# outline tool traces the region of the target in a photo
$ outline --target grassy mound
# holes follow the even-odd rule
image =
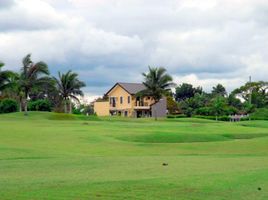
[[[64,120],[70,121],[68,120],[84,120],[99,121],[100,119],[96,116],[89,116],[72,114],[60,113],[48,112],[34,111],[30,111],[26,117],[24,114],[24,112],[19,112],[6,114],[2,114],[0,115],[2,119],[9,120]]]

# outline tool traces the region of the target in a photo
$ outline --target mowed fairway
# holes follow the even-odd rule
[[[149,200],[162,199],[166,200],[170,199],[227,200],[249,200],[268,199],[268,121],[256,121],[236,123],[218,122],[196,119],[169,119],[155,121],[150,119],[100,118],[87,118],[67,117],[51,113],[31,113],[26,117],[19,113],[5,115],[0,115],[0,199],[24,200],[63,199],[81,200],[108,199],[120,200],[131,199],[144,199]],[[165,162],[168,166],[162,166]]]

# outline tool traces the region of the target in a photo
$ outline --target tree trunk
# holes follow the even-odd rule
[[[27,109],[28,101],[28,94],[26,91],[25,96],[24,109],[24,115],[27,116],[28,114],[28,107]]]
[[[19,112],[22,112],[22,104],[23,103],[19,102]]]
[[[64,99],[64,113],[67,113],[67,101],[68,100]]]
[[[23,99],[19,98],[19,112],[22,112],[22,100]]]
[[[69,114],[72,114],[72,103],[70,99],[69,102]]]
[[[27,100],[26,98],[24,105],[24,115],[27,116],[28,114],[27,104]]]

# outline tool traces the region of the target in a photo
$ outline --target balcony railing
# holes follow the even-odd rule
[[[141,110],[146,110],[150,109],[150,107],[148,103],[149,102],[142,102],[136,101],[134,108],[134,109]]]
[[[145,107],[149,106],[148,102],[144,102],[136,101],[135,106],[142,107],[143,106],[147,106]]]

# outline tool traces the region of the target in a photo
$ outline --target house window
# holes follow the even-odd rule
[[[121,95],[120,99],[120,103],[123,104],[123,97]]]
[[[128,96],[128,104],[130,104],[130,96]]]
[[[128,111],[125,111],[124,114],[125,117],[129,116],[128,115]]]
[[[110,104],[112,107],[116,107],[116,98],[114,97],[110,97]]]
[[[150,97],[147,97],[147,100],[150,100]]]

